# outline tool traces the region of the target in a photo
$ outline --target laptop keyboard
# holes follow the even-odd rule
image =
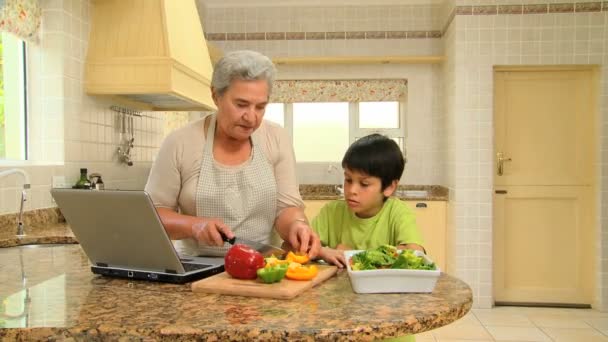
[[[212,265],[193,263],[189,263],[183,262],[182,264],[186,272],[194,271],[197,270],[209,267]]]

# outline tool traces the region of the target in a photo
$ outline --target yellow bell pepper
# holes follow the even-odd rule
[[[309,259],[308,255],[304,254],[297,254],[290,251],[287,255],[285,260],[286,260],[299,263],[302,264],[306,264],[309,260]]]
[[[288,269],[286,274],[286,278],[293,280],[312,280],[317,275],[318,271],[317,267],[314,265],[310,266],[292,265]]]

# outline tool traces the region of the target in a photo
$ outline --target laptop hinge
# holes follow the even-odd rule
[[[99,267],[108,267],[108,264],[104,263],[99,263],[99,262],[95,264]]]
[[[165,269],[165,273],[177,274],[177,271],[173,270]]]

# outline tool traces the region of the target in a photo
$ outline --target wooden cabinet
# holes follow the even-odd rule
[[[313,221],[311,220],[318,214],[321,209],[326,203],[331,202],[328,200],[305,200],[304,202],[306,207],[305,210],[305,214],[309,221]]]
[[[442,271],[446,271],[446,227],[447,205],[447,201],[420,201],[406,200],[405,203],[415,212],[417,225],[422,235],[425,242],[424,246],[428,254],[437,264]],[[305,213],[309,220],[313,219],[324,205],[330,201],[326,200],[305,200],[306,207]]]
[[[442,271],[446,271],[446,226],[447,202],[443,201],[418,201],[407,200],[405,201],[415,213],[417,225],[422,235],[425,242],[424,246],[430,258],[433,259]]]

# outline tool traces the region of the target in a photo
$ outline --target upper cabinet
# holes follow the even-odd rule
[[[92,23],[85,68],[85,89],[88,94],[114,96],[117,101],[124,105],[143,110],[215,110],[210,91],[210,82],[213,70],[209,52],[204,36],[202,26],[194,0],[94,0],[92,8]]]

